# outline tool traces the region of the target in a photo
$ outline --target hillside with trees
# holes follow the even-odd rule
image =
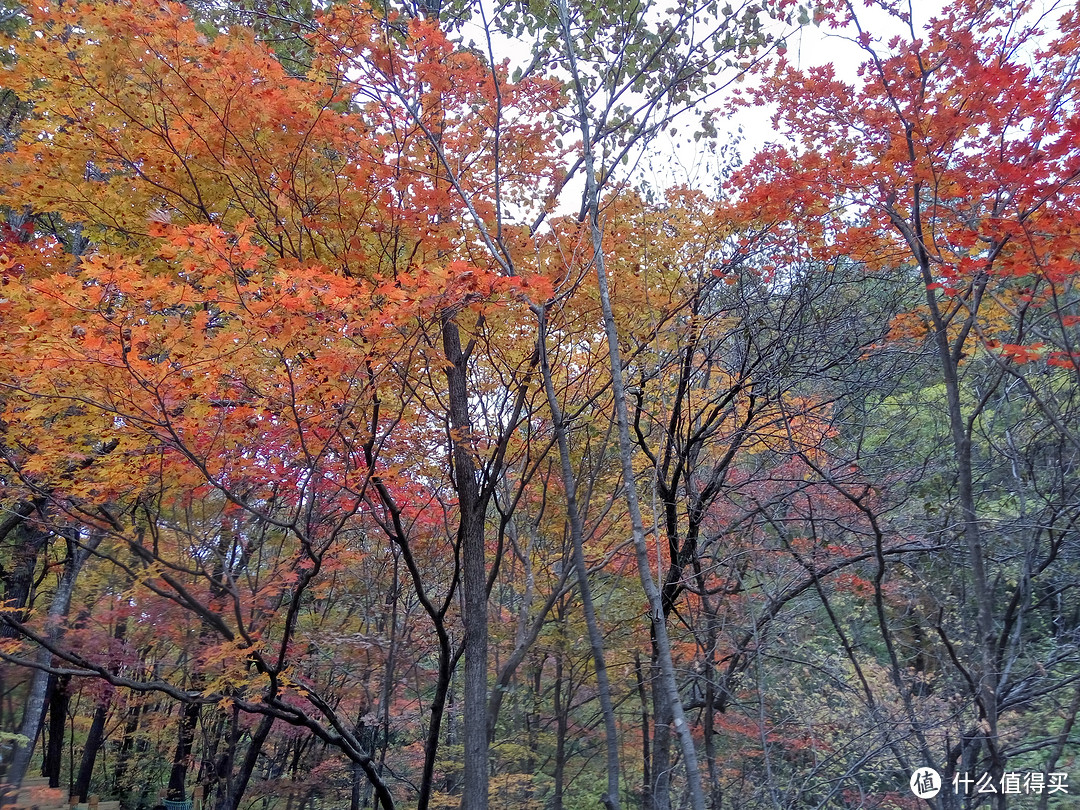
[[[174,3],[167,0],[30,0],[0,15],[0,805],[28,806],[32,778],[83,803],[92,794],[131,810],[198,802],[208,810],[555,810],[1068,809],[1080,789],[1080,15],[1072,5],[953,0],[924,23],[892,0],[660,4],[611,2]],[[793,46],[810,27],[861,51],[858,75],[800,65]],[[773,111],[773,139],[743,161],[722,129],[761,107]],[[672,180],[689,149],[700,183]]]

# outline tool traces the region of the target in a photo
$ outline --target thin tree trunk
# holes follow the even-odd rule
[[[361,806],[361,800],[362,786],[366,781],[363,777],[363,773],[358,764],[353,763],[351,769],[351,781],[350,810],[360,810]]]
[[[708,680],[706,684],[705,697],[705,705],[703,710],[704,744],[710,786],[709,793],[709,800],[710,810],[720,810],[722,801],[722,791],[717,764],[717,757],[714,734],[715,688],[712,682],[711,666],[707,674]]]
[[[568,716],[570,700],[568,696],[565,707],[562,700],[563,676],[562,650],[557,650],[556,655],[556,667],[555,680],[553,688],[553,700],[556,719],[556,746],[553,779],[554,787],[551,810],[563,810],[563,803],[566,759],[566,740],[568,729]]]
[[[718,627],[720,626],[715,605],[708,591],[699,558],[694,561],[695,576],[706,621],[706,637],[703,674],[705,685],[703,716],[703,730],[706,765],[709,781],[709,802],[710,810],[720,810],[722,802],[722,789],[719,775],[714,735],[715,715],[717,701],[716,682],[716,664],[715,660],[718,643]]]
[[[266,714],[261,720],[253,735],[239,769],[233,777],[228,780],[227,788],[223,793],[223,800],[218,802],[218,810],[238,810],[251,777],[254,772],[261,750],[274,723],[274,718]],[[360,766],[354,764],[355,771],[363,773]]]
[[[692,731],[686,721],[673,664],[661,594],[652,576],[633,468],[633,451],[617,328],[613,312],[604,258],[599,212],[600,202],[587,94],[579,72],[570,29],[570,16],[567,0],[558,0],[557,10],[567,44],[568,63],[577,104],[577,119],[582,138],[586,192],[585,212],[588,219],[612,377],[612,389],[618,428],[620,462],[624,481],[624,494],[631,522],[631,529],[641,584],[649,602],[653,630],[658,652],[660,688],[657,693],[665,704],[664,709],[671,712],[673,726],[680,741],[686,771],[690,803],[693,810],[706,810]],[[659,712],[660,706],[656,705],[653,712]]]
[[[971,421],[964,416],[959,371],[967,338],[975,323],[989,273],[987,269],[972,283],[966,318],[957,325],[951,316],[943,314],[939,305],[930,258],[927,252],[922,219],[921,183],[916,182],[913,188],[910,229],[901,228],[917,261],[925,288],[925,294],[933,328],[933,336],[945,390],[953,454],[956,462],[957,485],[973,593],[977,612],[978,642],[981,658],[976,684],[990,763],[989,771],[994,781],[1001,779],[1005,765],[998,739],[998,680],[995,624],[993,618],[993,596],[985,568],[985,553],[976,503],[972,459]],[[1005,798],[999,794],[993,801],[1000,810],[1004,810]],[[909,129],[907,134],[909,154],[914,155],[914,143]],[[1000,249],[1002,242],[990,246],[991,258]],[[927,764],[931,764],[929,756],[924,754]]]
[[[38,668],[33,671],[20,733],[29,741],[25,745],[17,746],[6,778],[9,783],[19,785],[25,777],[30,761],[33,749],[41,729],[49,676],[44,670],[52,661],[52,654],[46,647],[40,647],[33,659]],[[77,575],[85,562],[101,540],[101,535],[96,533],[89,536],[86,545],[80,547],[72,538],[68,538],[68,555],[47,615],[46,636],[51,643],[60,638],[63,630],[62,623],[69,610]]]
[[[425,740],[424,762],[417,806],[418,810],[427,810],[435,780],[435,769],[440,741],[439,737],[443,719],[449,709],[453,709],[453,697],[450,691],[453,672],[453,664],[448,638],[440,627],[438,667],[435,687],[429,711],[430,718],[427,736]],[[448,738],[453,734],[453,719],[451,715],[448,722]]]
[[[526,729],[528,754],[525,766],[525,772],[531,774],[537,773],[539,758],[539,736],[542,713],[541,708],[543,669],[543,660],[532,668],[531,675],[529,679],[531,687],[531,707],[526,719]],[[529,795],[530,800],[535,793],[535,787],[530,784]]]
[[[136,736],[138,732],[144,704],[140,701],[133,706],[129,704],[127,710],[127,717],[124,728],[124,733],[117,759],[113,779],[113,791],[115,795],[127,796],[131,793],[125,781],[128,767],[134,760],[134,752]],[[131,806],[130,802],[125,806]]]
[[[104,732],[109,709],[109,700],[107,697],[103,702],[99,703],[95,709],[92,721],[85,744],[77,777],[73,789],[73,795],[78,796],[81,802],[87,801],[97,755],[104,739]]]
[[[451,643],[445,620],[446,612],[452,603],[455,586],[436,604],[425,589],[419,567],[409,546],[400,509],[389,490],[381,481],[376,479],[375,486],[380,500],[390,516],[391,539],[400,551],[400,559],[405,565],[415,596],[430,620],[438,643],[438,660],[436,681],[429,709],[430,718],[424,744],[424,761],[418,791],[417,810],[427,810],[435,783],[435,769],[443,720],[452,701],[450,690],[453,671],[457,661],[456,654],[451,649]],[[396,624],[398,592],[398,556],[395,554],[394,579],[394,613],[392,619]],[[363,448],[369,468],[376,464],[373,444],[368,442]],[[388,739],[388,710],[384,718],[384,731],[383,748],[379,760],[380,765],[384,761]],[[372,436],[376,434],[378,407],[373,418]],[[454,732],[451,717],[447,730],[448,739]]]
[[[224,749],[218,754],[216,744],[212,753],[204,753],[202,760],[210,763],[209,773],[196,780],[206,788],[206,798],[208,803],[212,794],[215,799],[214,810],[229,810],[232,800],[233,771],[237,752],[240,742],[241,734],[239,709],[234,705],[229,718],[229,732],[227,736],[219,734],[214,736],[223,736]],[[220,728],[223,722],[214,724]],[[215,792],[211,794],[211,787]]]
[[[573,557],[595,671],[605,731],[607,780],[607,789],[600,799],[609,810],[619,810],[619,752],[616,722],[604,653],[603,636],[596,616],[583,547],[585,530],[577,498],[576,476],[573,467],[565,423],[555,390],[547,354],[546,309],[541,308],[538,313],[540,318],[540,349],[542,378],[559,450],[567,512],[573,548]]]
[[[653,726],[652,771],[653,780],[649,790],[652,810],[670,810],[671,806],[670,794],[672,766],[671,740],[672,717],[661,679],[658,645],[653,638],[652,664],[650,668],[654,711]]]
[[[642,789],[643,799],[642,803],[644,810],[653,810],[652,794],[651,757],[648,702],[639,653],[635,652],[635,675],[638,695],[641,706],[642,763],[643,767]]]
[[[104,739],[105,727],[114,692],[111,687],[107,687],[107,691],[95,709],[91,725],[84,747],[78,772],[73,785],[72,795],[78,796],[83,803],[88,800],[95,764]],[[127,620],[122,618],[117,623],[112,637],[121,644],[126,636]]]

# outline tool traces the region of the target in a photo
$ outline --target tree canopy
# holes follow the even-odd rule
[[[4,14],[0,255],[0,775],[18,807],[102,795],[135,810],[195,796],[216,810],[362,807],[707,810],[868,807],[895,810],[1071,806],[1080,710],[1080,18],[1075,9],[954,0],[922,27],[893,2],[661,6],[649,3],[199,3],[36,0]],[[703,154],[720,152],[718,120],[770,105],[777,139],[698,187],[648,185],[640,171],[672,129]],[[862,51],[858,76],[793,63],[786,41],[801,26],[816,26]],[[38,771],[57,795],[30,795]]]

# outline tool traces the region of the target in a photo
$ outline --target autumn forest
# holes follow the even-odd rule
[[[896,0],[622,2],[615,0],[9,0],[0,4],[0,806],[197,810],[1012,810],[1080,807],[1080,14],[1073,3],[962,0],[920,9]],[[858,70],[805,59],[809,36],[857,54]],[[771,114],[768,136],[739,143],[739,125]]]

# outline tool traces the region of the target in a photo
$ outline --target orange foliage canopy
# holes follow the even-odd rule
[[[316,60],[308,77],[289,76],[268,50],[242,30],[212,39],[200,32],[181,4],[136,2],[62,6],[42,3],[27,9],[40,35],[18,43],[18,61],[5,83],[35,106],[3,182],[2,203],[60,215],[89,229],[96,240],[127,253],[149,234],[148,221],[210,223],[229,231],[246,221],[276,259],[315,260],[344,275],[371,278],[403,269],[423,237],[429,260],[468,245],[478,232],[494,227],[498,205],[534,205],[553,189],[558,173],[547,147],[560,90],[554,82],[532,79],[510,83],[504,67],[484,65],[472,52],[455,50],[433,21],[381,19],[363,4],[335,8],[321,17],[310,35]]]
[[[47,498],[53,517],[108,534],[112,560],[138,582],[125,585],[144,611],[167,616],[172,603],[199,617],[206,699],[225,693],[249,712],[272,711],[303,724],[326,738],[336,716],[293,651],[327,629],[298,622],[300,596],[310,584],[315,599],[332,585],[338,569],[364,565],[356,537],[385,530],[377,555],[408,530],[420,546],[444,540],[446,513],[429,509],[434,485],[443,487],[441,506],[454,509],[444,461],[449,439],[444,421],[432,416],[446,388],[437,331],[448,318],[470,331],[491,306],[515,307],[525,294],[546,299],[551,285],[537,269],[520,221],[555,189],[560,176],[547,146],[560,89],[551,81],[510,82],[505,71],[451,45],[432,21],[381,19],[366,6],[341,7],[320,17],[311,34],[315,65],[307,77],[292,76],[243,30],[210,39],[178,4],[138,0],[128,3],[31,5],[32,33],[16,44],[17,60],[5,83],[33,106],[15,150],[0,170],[0,204],[66,222],[52,235],[9,228],[1,240],[0,373],[5,498]],[[255,553],[251,537],[278,544],[262,574],[233,582],[229,563]],[[75,257],[58,243],[78,231],[93,241]],[[432,588],[456,587],[435,558]],[[390,529],[389,503],[405,528]]]
[[[410,343],[439,312],[473,308],[523,289],[544,296],[547,281],[518,267],[520,257],[475,250],[498,227],[505,251],[524,246],[497,206],[530,203],[557,181],[546,147],[559,88],[549,81],[509,82],[502,67],[487,67],[471,52],[455,50],[434,23],[417,20],[390,26],[365,6],[339,7],[323,16],[310,36],[317,56],[309,77],[289,76],[267,50],[243,32],[209,39],[176,3],[138,2],[71,6],[41,3],[29,9],[37,35],[25,37],[6,83],[35,106],[0,184],[0,202],[14,209],[56,213],[95,240],[92,254],[73,260],[62,255],[52,237],[6,239],[0,261],[7,285],[0,313],[10,332],[0,352],[10,459],[27,484],[103,504],[136,494],[174,460],[198,481],[235,493],[250,476],[307,491],[313,467],[325,468],[319,485],[361,495],[368,475],[361,450],[380,431],[369,412],[381,394],[403,409],[400,378],[389,392],[385,377],[392,364],[401,375]]]
[[[776,103],[774,123],[793,143],[768,147],[739,173],[739,197],[730,215],[753,226],[753,246],[784,262],[826,261],[843,256],[872,268],[911,267],[956,330],[962,322],[1003,359],[1020,362],[1044,357],[1049,363],[1077,369],[1080,359],[1067,330],[1076,323],[1066,306],[1080,269],[1077,258],[1080,247],[1080,115],[1075,104],[1080,88],[1074,57],[1080,45],[1080,17],[1074,9],[1059,19],[1056,32],[1042,30],[1048,21],[1031,17],[1024,8],[966,0],[951,5],[930,22],[926,36],[879,41],[859,26],[851,5],[831,17],[835,25],[852,25],[866,58],[855,86],[837,78],[831,66],[799,71],[783,61],[752,97],[754,103]],[[925,308],[898,325],[898,334],[925,333],[930,316]],[[898,26],[907,27],[906,12],[894,11]],[[1026,315],[1033,325],[1018,328]]]

